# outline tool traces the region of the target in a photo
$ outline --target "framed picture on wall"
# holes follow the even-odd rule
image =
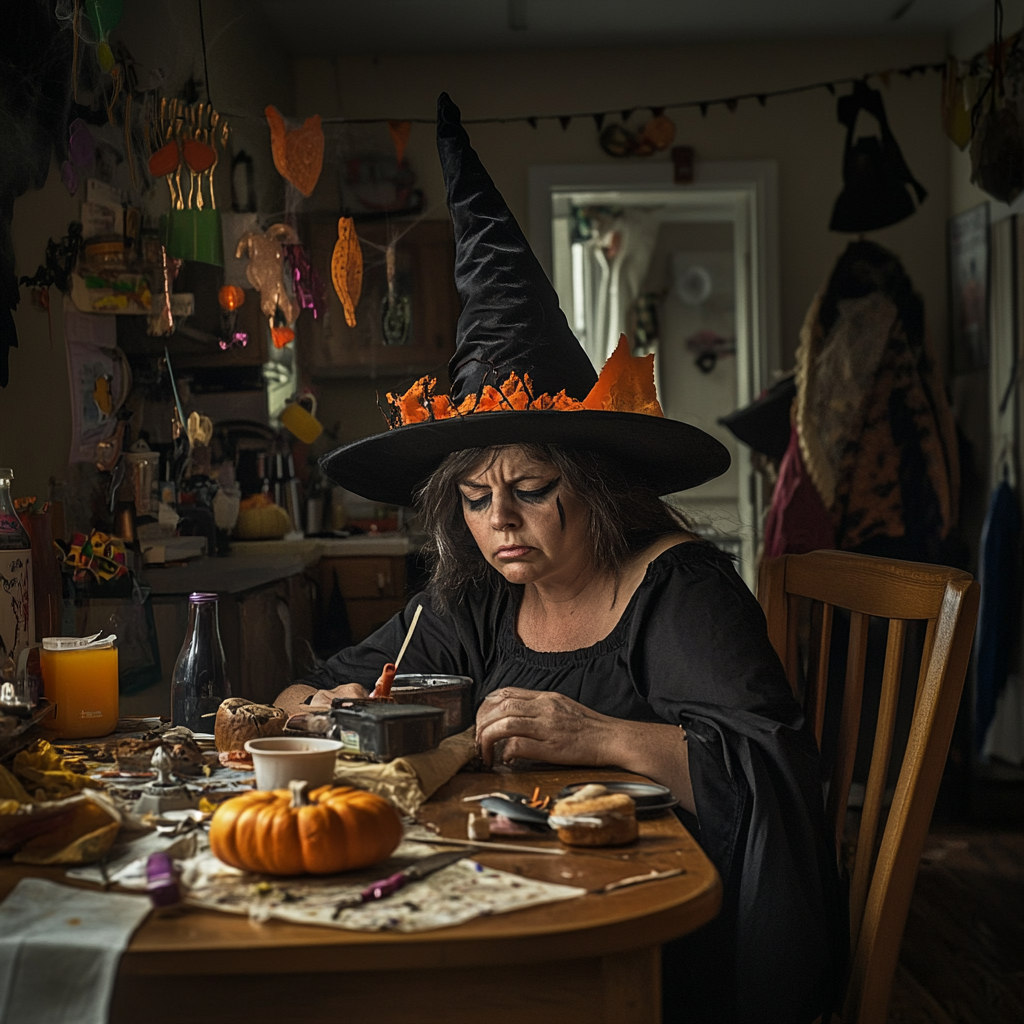
[[[961,374],[987,366],[989,359],[989,290],[990,268],[989,205],[983,203],[949,220],[949,247],[952,373]]]

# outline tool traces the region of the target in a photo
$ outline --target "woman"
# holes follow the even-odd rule
[[[623,342],[597,378],[556,304],[558,299],[469,143],[454,105],[443,95],[439,103],[438,142],[456,234],[456,280],[464,302],[449,395],[437,395],[426,379],[390,401],[392,430],[341,448],[323,460],[326,473],[372,500],[417,504],[432,538],[433,576],[429,590],[362,644],[337,653],[308,684],[290,687],[277,701],[288,708],[367,692],[400,646],[417,605],[424,609],[402,669],[465,674],[476,680],[477,738],[485,761],[525,758],[575,765],[616,765],[664,783],[679,797],[687,825],[719,869],[724,885],[723,911],[711,925],[665,950],[666,1021],[811,1021],[829,1004],[843,959],[835,857],[824,826],[816,751],[770,643],[761,610],[725,555],[688,532],[683,521],[659,497],[716,477],[729,466],[725,448],[700,430],[663,417],[654,392],[652,358],[634,359]]]

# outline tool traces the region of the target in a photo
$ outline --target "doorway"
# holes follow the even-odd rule
[[[666,415],[695,425],[723,441],[733,458],[730,470],[720,478],[671,498],[692,520],[696,530],[736,557],[738,569],[752,590],[756,584],[756,564],[764,507],[762,480],[752,467],[749,449],[738,443],[717,419],[755,399],[778,371],[776,181],[774,163],[699,164],[695,183],[682,186],[671,184],[671,164],[533,166],[530,173],[531,235],[538,255],[552,279],[567,320],[598,370],[624,332],[637,354],[654,353],[658,391]]]

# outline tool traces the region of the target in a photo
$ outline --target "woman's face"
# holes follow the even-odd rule
[[[493,460],[485,459],[459,482],[465,521],[484,558],[511,583],[568,582],[589,568],[591,562],[586,539],[586,517],[583,505],[563,488],[557,468],[550,463],[534,459],[518,448],[501,449]]]

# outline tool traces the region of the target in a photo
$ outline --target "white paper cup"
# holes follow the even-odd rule
[[[244,748],[252,756],[255,770],[257,790],[287,789],[292,780],[306,781],[311,789],[333,783],[335,760],[343,745],[337,740],[307,737],[267,737],[247,741]]]

